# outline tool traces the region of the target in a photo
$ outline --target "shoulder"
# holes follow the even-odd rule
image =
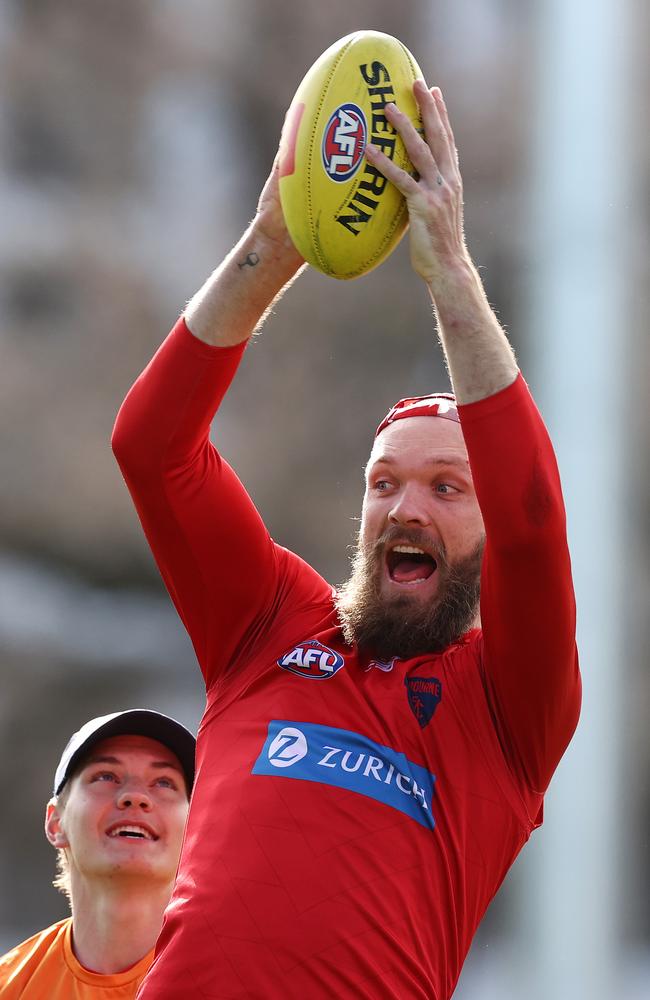
[[[0,958],[0,991],[9,984],[13,978],[38,965],[53,948],[62,948],[65,935],[72,918],[66,918],[40,931],[16,946]]]

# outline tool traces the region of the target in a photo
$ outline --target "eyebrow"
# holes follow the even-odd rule
[[[82,767],[90,766],[101,763],[105,763],[117,765],[123,765],[124,761],[117,757],[109,755],[94,755],[87,758]],[[171,761],[156,761],[149,762],[149,766],[159,769],[172,769],[183,775],[182,768],[178,765]]]

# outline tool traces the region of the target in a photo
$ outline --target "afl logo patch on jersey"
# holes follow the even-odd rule
[[[307,640],[300,643],[277,660],[279,666],[299,676],[314,679],[326,679],[332,677],[344,664],[343,657],[334,651],[315,640]]]
[[[421,728],[425,727],[430,721],[441,699],[441,681],[434,677],[425,677],[414,676],[404,678],[407,690],[408,703]]]
[[[347,103],[338,107],[331,116],[323,133],[322,150],[323,165],[328,176],[338,182],[344,182],[350,179],[361,165],[366,144],[367,128],[363,110],[353,103]]]

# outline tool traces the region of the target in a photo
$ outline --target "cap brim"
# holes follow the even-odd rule
[[[54,794],[58,795],[66,783],[95,744],[108,737],[120,735],[140,735],[154,739],[166,746],[177,756],[182,767],[189,793],[193,786],[195,770],[195,737],[181,723],[159,712],[145,709],[132,709],[96,718],[85,724],[71,739],[65,749],[55,775]]]

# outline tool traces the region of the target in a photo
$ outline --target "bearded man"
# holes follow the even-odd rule
[[[402,136],[418,177],[414,180],[369,144],[365,156],[404,194],[409,209],[411,262],[431,295],[455,394],[401,400],[380,424],[368,464],[358,552],[352,577],[337,595],[315,570],[272,540],[238,479],[209,442],[210,422],[238,367],[246,342],[268,309],[304,263],[290,242],[279,205],[277,160],[248,231],[192,302],[122,405],[113,445],[166,585],[193,641],[206,684],[207,704],[197,743],[197,777],[179,873],[152,968],[141,988],[141,1000],[183,1000],[188,996],[250,1000],[446,1000],[452,994],[475,930],[513,860],[542,818],[543,794],[576,726],[581,691],[575,645],[575,612],[560,485],[550,441],[464,244],[461,180],[454,141],[441,93],[419,81],[413,86],[425,126],[423,139],[397,107],[386,105],[386,118]]]

